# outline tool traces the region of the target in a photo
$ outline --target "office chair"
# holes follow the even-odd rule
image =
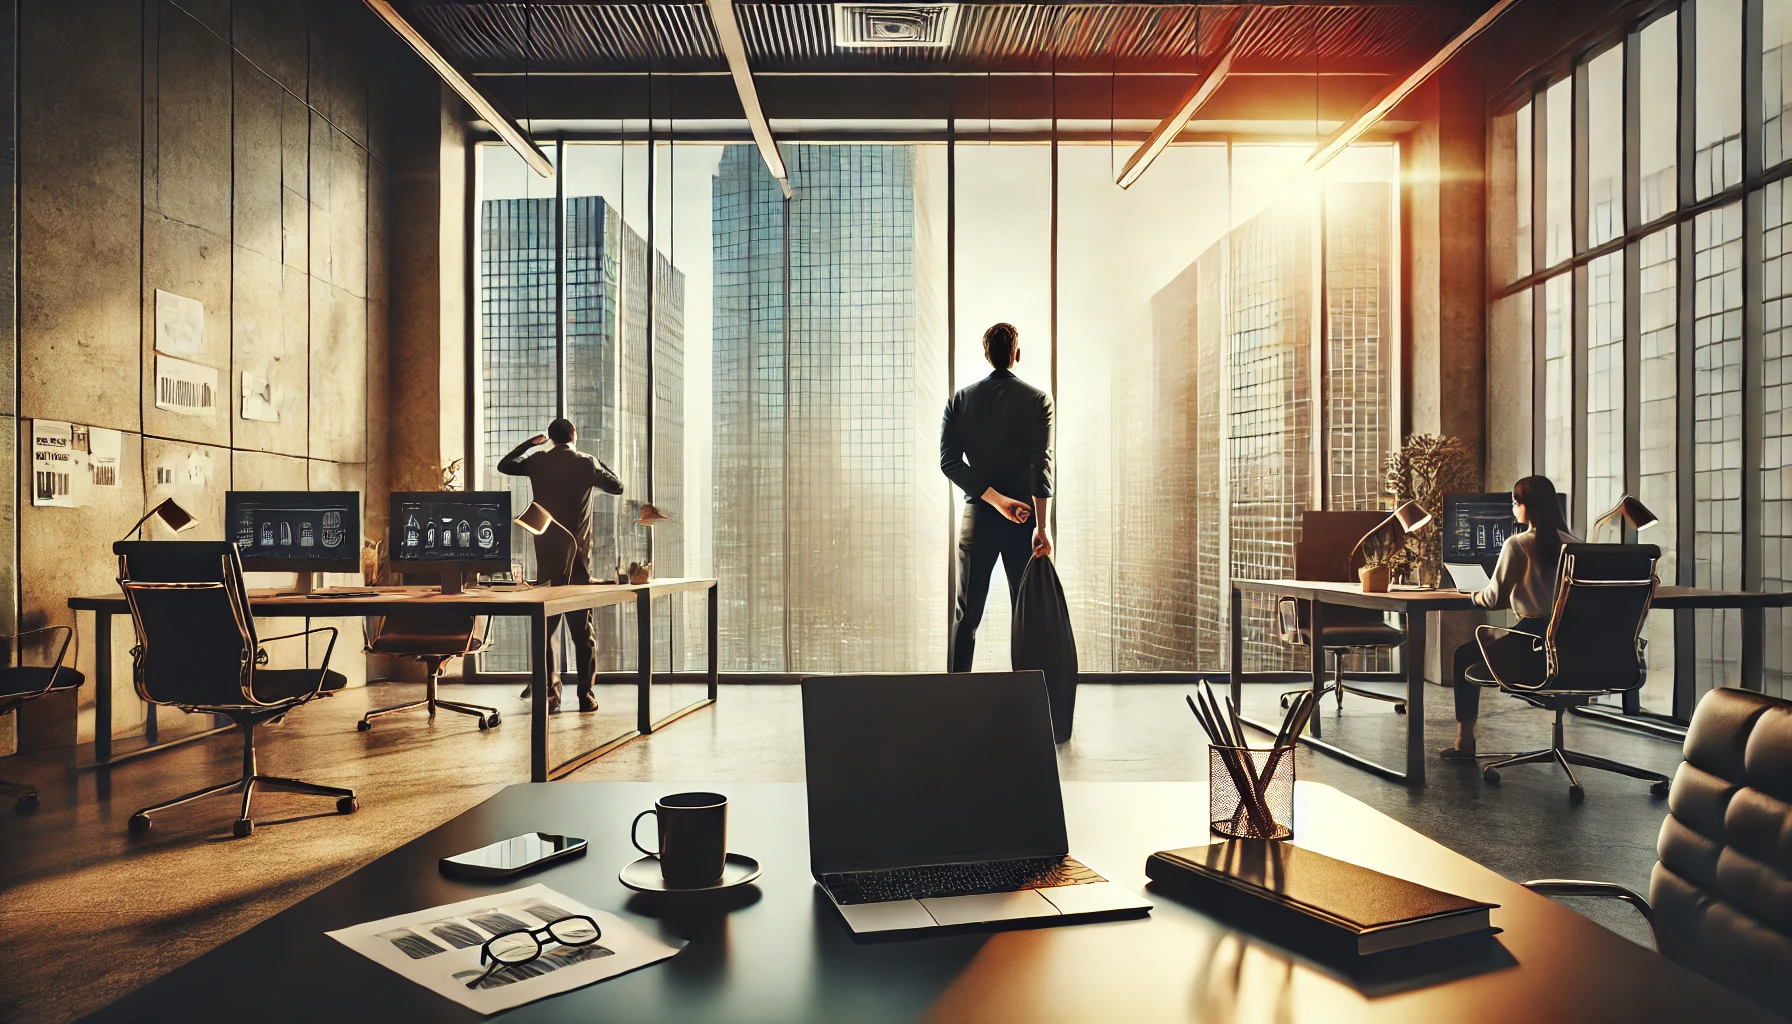
[[[438,698],[438,684],[448,661],[476,653],[488,644],[489,620],[471,616],[451,621],[429,616],[390,615],[377,618],[364,647],[368,653],[416,658],[426,666],[428,673],[425,698],[368,711],[357,724],[357,731],[369,731],[373,718],[426,706],[429,717],[434,718],[438,707],[475,717],[480,731],[500,725],[500,715],[496,708]]]
[[[1792,888],[1792,870],[1784,837],[1792,833],[1792,701],[1748,691],[1718,687],[1705,695],[1694,713],[1683,747],[1684,759],[1672,781],[1647,900],[1621,884],[1551,878],[1523,883],[1545,896],[1616,898],[1632,903],[1649,923],[1659,951],[1665,956],[1783,1015],[1792,1004],[1792,924],[1782,895]]]
[[[1323,685],[1317,696],[1332,693],[1341,712],[1344,692],[1393,704],[1397,714],[1407,713],[1405,698],[1349,684],[1344,679],[1342,657],[1351,650],[1391,650],[1405,643],[1404,628],[1387,625],[1383,611],[1330,604],[1325,609],[1323,635],[1314,656],[1332,658],[1331,680]],[[1293,545],[1294,569],[1296,579],[1332,582],[1359,582],[1349,562],[1349,552],[1364,533],[1382,523],[1387,513],[1374,511],[1308,511],[1302,512],[1302,539]],[[1278,616],[1282,641],[1295,646],[1311,646],[1310,612],[1305,602],[1285,597],[1278,601]],[[1282,693],[1281,704],[1285,710],[1296,696],[1308,690],[1309,686]],[[1311,724],[1315,735],[1320,735],[1320,722],[1316,717]]]
[[[31,630],[5,637],[8,646],[7,665],[0,668],[0,714],[15,710],[26,702],[55,693],[73,690],[84,684],[84,676],[76,670],[63,664],[73,633],[70,626],[58,625]],[[55,645],[56,654],[48,667],[23,665],[24,648],[29,645],[27,638],[60,636],[60,643]],[[15,810],[22,813],[34,810],[39,804],[38,790],[34,786],[0,780],[0,794],[16,799]]]
[[[1625,694],[1641,686],[1645,678],[1640,637],[1658,581],[1654,572],[1658,546],[1572,543],[1562,545],[1556,598],[1546,637],[1538,638],[1491,624],[1477,627],[1476,634],[1490,678],[1502,691],[1555,714],[1550,748],[1520,753],[1480,756],[1491,761],[1483,767],[1483,778],[1491,784],[1500,781],[1500,768],[1555,760],[1569,777],[1571,798],[1585,795],[1571,767],[1588,767],[1650,781],[1654,795],[1667,795],[1670,786],[1665,775],[1565,748],[1562,726],[1566,712],[1599,696]]]
[[[215,794],[241,790],[241,811],[232,832],[241,838],[252,834],[251,801],[257,788],[271,788],[334,798],[338,814],[351,814],[359,808],[353,790],[258,773],[254,728],[345,685],[345,677],[327,668],[337,634],[335,627],[319,627],[277,637],[258,638],[244,583],[236,544],[222,541],[126,542],[113,545],[119,557],[119,580],[131,612],[137,643],[132,650],[134,683],[141,698],[152,703],[231,718],[243,735],[243,765],[241,777],[145,807],[132,814],[128,827],[135,836],[149,832],[153,813]],[[331,639],[318,668],[270,669],[264,645],[283,640],[300,640],[327,633]]]

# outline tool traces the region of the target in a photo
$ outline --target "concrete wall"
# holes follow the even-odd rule
[[[387,455],[388,182],[382,60],[370,52],[386,35],[361,5],[279,0],[61,0],[21,5],[19,51],[19,415],[66,420],[125,431],[122,483],[84,509],[20,508],[21,617],[27,626],[74,621],[63,602],[71,595],[115,591],[116,566],[108,548],[153,501],[171,494],[201,518],[189,539],[223,537],[223,493],[230,488],[343,488],[363,491],[369,537],[382,535],[390,465]],[[199,299],[205,306],[204,349],[191,360],[218,368],[221,394],[215,416],[185,416],[155,407],[155,289]],[[130,688],[128,621],[115,622],[115,734],[140,730],[143,707]],[[245,370],[274,382],[279,422],[242,420],[240,382]],[[356,683],[367,678],[358,620],[345,620],[333,663]],[[78,665],[93,678],[93,618],[83,614]],[[68,709],[46,711],[72,739],[75,715]],[[186,728],[188,716],[163,711],[164,730]],[[80,739],[90,739],[91,718],[80,716]],[[92,704],[91,682],[79,700]]]

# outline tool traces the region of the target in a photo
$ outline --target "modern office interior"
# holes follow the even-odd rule
[[[1792,0],[1414,0],[1110,3],[477,2],[473,0],[10,0],[0,3],[1,456],[14,464],[0,521],[0,1020],[830,1021],[1771,1020],[1792,1016],[1792,107]]]

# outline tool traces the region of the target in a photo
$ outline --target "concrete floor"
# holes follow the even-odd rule
[[[66,753],[0,760],[0,775],[40,786],[43,806],[31,815],[0,815],[0,1020],[28,1024],[73,1020],[169,970],[527,776],[528,711],[511,686],[444,686],[444,696],[498,706],[505,722],[483,734],[472,719],[444,712],[432,723],[417,712],[382,719],[365,735],[353,723],[366,708],[410,699],[421,686],[385,684],[343,693],[298,711],[284,724],[264,729],[258,743],[262,771],[356,788],[362,810],[341,818],[325,800],[281,793],[257,798],[255,834],[233,839],[234,799],[218,796],[164,814],[149,837],[128,837],[125,822],[136,807],[236,775],[241,744],[228,733],[102,771],[71,769]],[[1582,773],[1586,800],[1572,803],[1560,771],[1544,765],[1511,769],[1499,786],[1486,785],[1472,767],[1433,760],[1429,784],[1415,792],[1304,750],[1297,763],[1299,777],[1328,783],[1511,878],[1576,877],[1619,881],[1645,891],[1665,802],[1649,797],[1647,784],[1591,771]],[[720,702],[580,770],[575,779],[686,782],[799,781],[804,777],[799,693],[794,685],[724,686]],[[1204,742],[1182,702],[1185,686],[1141,684],[1082,686],[1075,735],[1061,750],[1061,775],[1068,780],[1200,780],[1207,776]],[[1326,738],[1398,765],[1404,724],[1386,704],[1348,697],[1342,720],[1327,698]],[[554,721],[556,761],[628,728],[633,716],[632,687],[605,687],[599,714],[563,714]],[[1670,773],[1679,761],[1677,744],[1571,720],[1569,746]],[[1548,743],[1549,715],[1493,693],[1484,703],[1483,749],[1533,749]],[[1431,686],[1427,691],[1429,748],[1453,739],[1448,691]],[[1579,907],[1626,936],[1647,943],[1647,930],[1625,907]],[[655,714],[662,714],[699,696],[699,685],[656,686]],[[1272,718],[1278,687],[1247,687],[1247,712]]]

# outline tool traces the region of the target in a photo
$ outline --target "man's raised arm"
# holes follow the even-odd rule
[[[526,475],[526,471],[522,465],[527,457],[526,453],[531,449],[545,443],[547,439],[544,435],[536,435],[520,444],[500,460],[497,466],[497,471],[505,475],[520,476]]]

